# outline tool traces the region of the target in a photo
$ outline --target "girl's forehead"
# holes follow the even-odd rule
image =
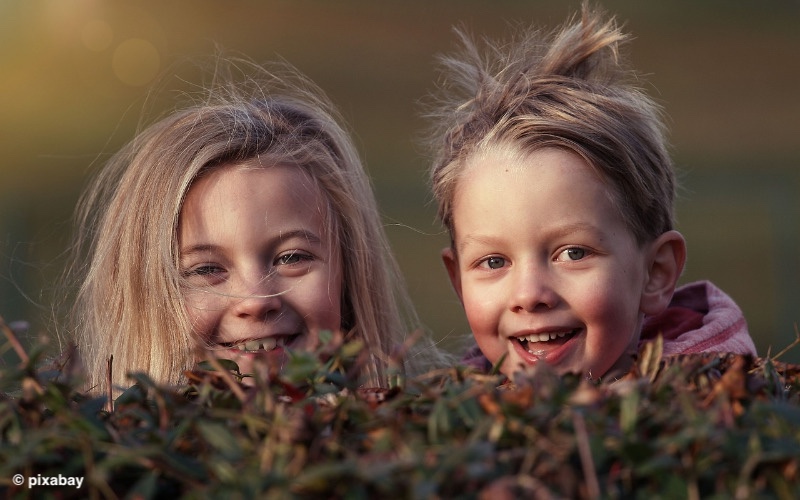
[[[215,167],[197,177],[189,188],[189,193],[198,190],[209,190],[213,188],[219,189],[224,186],[235,184],[241,189],[253,191],[257,191],[268,185],[277,185],[286,187],[289,194],[301,196],[316,195],[325,198],[325,194],[317,182],[306,169],[292,164],[276,162],[272,164],[256,158],[240,162],[226,163]]]
[[[296,166],[276,165],[255,168],[250,164],[231,164],[212,171],[198,180],[190,189],[185,199],[179,218],[179,239],[183,242],[208,239],[215,241],[219,244],[234,245],[237,240],[246,241],[268,239],[275,235],[290,234],[300,231],[310,231],[325,241],[329,241],[331,237],[332,220],[329,202],[323,191],[308,174]]]
[[[270,219],[282,213],[284,218],[298,210],[311,208],[313,212],[326,221],[330,221],[330,201],[325,191],[305,169],[292,165],[281,164],[263,165],[258,160],[225,164],[208,171],[194,181],[188,191],[181,206],[179,218],[181,223],[189,216],[195,217],[199,214],[205,214],[220,210],[240,212],[251,211],[263,211],[266,218]]]

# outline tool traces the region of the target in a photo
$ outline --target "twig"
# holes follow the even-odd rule
[[[114,403],[112,389],[112,374],[113,358],[113,354],[109,356],[107,361],[106,378],[106,382],[107,398],[106,408],[109,413],[112,413],[114,409]]]
[[[796,338],[793,342],[783,349],[777,354],[770,359],[775,360],[787,353],[788,351],[797,346],[800,345],[800,331],[797,324],[794,325]]]
[[[6,323],[0,315],[0,327],[20,359],[26,365],[29,361],[29,357],[25,351],[22,345],[19,341],[14,332]]]
[[[387,381],[390,387],[399,387],[403,388],[405,386],[404,365],[404,361],[413,346],[420,338],[423,334],[422,330],[418,329],[412,332],[404,341],[402,345],[395,349],[390,355],[388,361],[388,368]]]
[[[223,379],[234,394],[242,403],[246,402],[247,397],[246,395],[240,386],[233,378],[228,370],[224,368],[215,356],[208,352],[206,358],[220,376]]]
[[[600,499],[600,489],[590,448],[588,438],[588,434],[583,416],[580,412],[576,411],[573,414],[573,424],[575,429],[577,445],[580,459],[588,491],[588,497],[594,499]]]
[[[506,358],[508,353],[507,352],[502,355],[499,359],[492,367],[491,372],[490,370],[490,375],[498,375],[500,372],[501,367]]]

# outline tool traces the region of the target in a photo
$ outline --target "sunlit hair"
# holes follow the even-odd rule
[[[200,100],[146,128],[107,163],[84,195],[77,211],[76,259],[71,271],[80,284],[72,316],[75,337],[90,387],[105,390],[106,362],[113,355],[112,386],[125,385],[128,371],[145,371],[157,381],[176,384],[197,359],[200,340],[193,338],[182,298],[177,237],[182,203],[195,178],[213,169],[255,158],[264,166],[278,164],[298,166],[319,185],[330,205],[328,226],[343,262],[343,329],[353,338],[362,339],[372,356],[361,378],[370,385],[386,385],[388,357],[418,322],[391,255],[369,180],[337,113],[318,88],[285,64],[268,70],[246,61],[220,60],[214,72],[214,79]],[[409,359],[408,371],[418,371],[425,354]]]
[[[441,59],[445,72],[440,95],[431,113],[435,131],[431,134],[434,157],[430,179],[440,218],[453,236],[452,204],[459,180],[476,154],[497,148],[523,155],[545,147],[565,148],[582,156],[608,186],[611,198],[636,240],[642,244],[673,228],[675,187],[673,166],[667,150],[660,108],[636,86],[636,76],[621,59],[618,46],[628,39],[618,28],[614,20],[604,20],[603,15],[584,4],[580,20],[573,19],[552,33],[531,30],[519,33],[508,43],[485,42],[481,47],[462,30],[457,31],[462,47],[459,53]]]

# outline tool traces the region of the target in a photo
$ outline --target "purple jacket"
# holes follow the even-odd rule
[[[690,354],[708,352],[718,352],[757,355],[754,344],[749,334],[746,321],[741,310],[731,298],[709,281],[700,281],[685,285],[677,289],[667,309],[661,314],[645,319],[639,344],[654,339],[660,333],[664,340],[663,355]]]

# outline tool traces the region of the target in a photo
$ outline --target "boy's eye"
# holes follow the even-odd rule
[[[564,250],[557,256],[556,260],[561,261],[577,261],[582,259],[586,257],[588,253],[587,250],[579,247],[571,247]]]
[[[499,269],[505,266],[507,260],[501,257],[493,256],[485,259],[481,262],[481,265],[490,269]]]

